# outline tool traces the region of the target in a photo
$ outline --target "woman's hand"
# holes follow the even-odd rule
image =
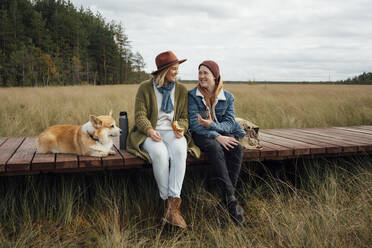
[[[183,131],[179,132],[181,131],[174,131],[175,136],[178,138],[182,138],[184,136],[184,132]]]
[[[229,150],[229,148],[233,149],[235,146],[239,144],[239,142],[233,137],[220,135],[216,137],[217,142],[218,142],[227,150]]]
[[[149,137],[154,141],[156,142],[160,142],[162,139],[162,138],[159,132],[155,130],[151,130],[149,133]]]
[[[203,126],[207,128],[211,128],[210,127],[213,122],[210,118],[208,119],[203,119],[200,115],[199,113],[198,115],[198,123]]]

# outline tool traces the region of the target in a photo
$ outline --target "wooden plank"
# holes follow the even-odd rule
[[[79,166],[80,169],[84,168],[84,170],[90,170],[88,169],[95,170],[101,170],[103,169],[102,165],[102,161],[100,157],[86,156],[78,156]]]
[[[115,155],[111,155],[107,157],[102,158],[102,163],[104,168],[109,169],[123,169],[124,167],[124,162],[125,162],[124,158],[121,153],[119,149],[119,141],[120,137],[118,136],[114,137],[112,137],[113,143],[113,148],[112,148],[116,153]]]
[[[119,149],[114,145],[113,150],[117,153],[114,155],[112,155],[102,158],[103,167],[105,168],[116,169],[120,169],[124,168],[124,159],[120,152],[119,153]]]
[[[357,152],[358,150],[358,145],[353,142],[343,140],[333,135],[329,135],[325,134],[322,132],[317,131],[313,129],[301,129],[301,132],[308,133],[306,134],[311,134],[316,137],[319,138],[325,138],[330,141],[337,142],[336,144],[337,144],[342,147],[342,152],[349,153]]]
[[[333,127],[330,128],[328,128],[323,132],[329,133],[338,134],[342,137],[346,136],[344,137],[346,138],[348,137],[353,138],[358,137],[368,142],[368,143],[372,141],[372,130],[367,132],[371,132],[371,135],[367,134],[366,134],[364,130],[361,132],[352,132],[349,130],[341,129]],[[356,130],[355,128],[354,130]]]
[[[50,171],[55,169],[55,162],[56,154],[50,153],[36,153],[32,161],[31,166],[31,171],[35,172],[38,171]]]
[[[120,150],[120,152],[122,155],[124,159],[124,167],[127,168],[143,168],[146,164],[147,166],[147,162],[123,150]]]
[[[276,146],[276,145],[269,143],[268,143],[264,141],[260,141],[260,145],[264,146],[262,150],[260,150],[260,158],[263,159],[264,159],[266,155],[266,157],[274,157],[278,156],[278,149],[272,146]],[[278,147],[280,147],[279,145]],[[283,148],[282,146],[281,148]]]
[[[340,153],[349,149],[351,149],[355,152],[355,148],[352,144],[342,142],[338,140],[330,139],[327,137],[320,136],[316,134],[308,133],[304,132],[301,130],[293,130],[292,132],[300,137],[302,137],[310,142],[315,142],[315,144],[320,141],[322,146],[325,146],[327,155],[328,154],[336,154]]]
[[[327,137],[346,143],[348,143],[356,147],[357,151],[367,151],[372,150],[372,144],[369,144],[366,142],[354,139],[352,139],[349,137],[340,132],[333,131],[333,130],[329,128],[327,129],[319,129],[313,128],[310,130],[305,131],[308,132],[316,133],[322,136]]]
[[[368,139],[368,136],[366,136],[362,134],[355,133],[353,134],[347,131],[334,128],[326,128],[328,129],[320,128],[312,128],[308,130],[310,131],[317,132],[323,136],[350,143],[351,144],[357,145],[363,143],[369,144],[371,140],[363,141],[364,139]],[[362,140],[354,138],[359,136]]]
[[[322,148],[319,146],[308,144],[303,142],[297,141],[287,138],[285,138],[270,134],[263,131],[260,133],[262,140],[263,140],[270,143],[280,145],[285,147],[289,147],[294,149],[294,155],[296,156],[300,155],[317,154],[322,152]]]
[[[26,137],[22,144],[20,146],[14,154],[9,160],[7,163],[6,167],[6,171],[10,172],[21,171],[29,171],[31,162],[36,152],[36,137]]]
[[[359,133],[364,135],[369,138],[371,138],[372,134],[372,130],[370,130],[358,127],[334,127],[334,129],[336,129],[348,131],[354,133]]]
[[[341,137],[345,139],[364,143],[369,144],[371,144],[372,140],[372,135],[367,135],[364,133],[356,132],[352,132],[347,130],[343,130],[335,128],[329,128],[328,130],[327,128],[327,133],[331,133]]]
[[[56,158],[55,165],[56,170],[60,170],[69,169],[79,168],[78,157],[76,154],[67,154],[58,153],[60,154],[56,154]]]
[[[294,155],[303,155],[310,154],[310,148],[308,147],[299,147],[293,144],[290,140],[279,137],[273,136],[269,134],[265,134],[261,133],[261,140],[266,142],[269,143],[285,147],[289,148],[294,150]]]
[[[260,158],[260,150],[256,150],[252,149],[252,150],[245,149],[243,152],[243,161],[246,160],[255,160]]]
[[[124,150],[118,149],[120,148],[119,143],[120,137],[113,137],[113,142],[116,149],[119,155],[122,157],[123,161],[123,165],[125,169],[130,168],[141,168],[147,164],[146,162],[139,158],[129,153]]]
[[[348,132],[348,131],[331,128],[329,131],[329,133],[331,133],[340,137],[346,140],[351,140],[356,143],[358,144],[358,151],[363,151],[365,152],[372,151],[372,136],[368,136],[363,134],[353,133]]]
[[[289,135],[290,133],[291,139],[311,144],[316,145],[318,145],[324,148],[323,153],[327,153],[332,154],[339,153],[342,151],[342,147],[337,144],[337,142],[326,140],[326,139],[321,137],[321,138],[313,136],[303,132],[289,129],[277,129],[273,130],[269,130],[267,131],[268,133],[277,135],[283,137],[288,137],[288,133]]]
[[[5,141],[9,138],[5,137],[0,137],[0,147],[4,142],[5,144]]]
[[[18,148],[21,145],[25,138],[23,137],[13,137],[9,138],[1,145],[0,150],[0,172],[4,172],[6,169],[6,165],[7,161],[11,158]]]
[[[297,144],[301,146],[307,147],[303,145],[306,144],[309,145],[310,149],[310,154],[325,154],[326,152],[326,150],[324,146],[320,144],[314,143],[316,142],[310,142],[307,140],[297,136],[295,136],[291,130],[283,130],[279,131],[275,130],[269,130],[265,133],[269,134],[273,134],[271,135],[282,137],[280,138],[285,138],[292,141],[300,142],[303,144]]]
[[[285,147],[278,145],[266,142],[264,140],[260,140],[260,144],[264,147],[263,148],[260,152],[260,158],[265,160],[282,159],[286,157],[294,155],[294,149],[292,148]]]
[[[358,126],[365,129],[367,129],[372,130],[372,125],[365,125],[361,126]]]
[[[321,141],[329,144],[331,145],[327,147],[328,150],[332,149],[336,149],[335,151],[327,152],[328,153],[336,153],[347,152],[347,153],[351,152],[355,152],[357,151],[357,147],[355,147],[355,144],[341,140],[336,137],[332,136],[323,136],[316,132],[307,132],[313,130],[308,128],[306,129],[297,129],[293,130],[294,133],[298,133],[310,140]]]
[[[363,126],[350,126],[350,128],[354,128],[359,129],[372,131],[372,125],[367,126],[365,125]]]

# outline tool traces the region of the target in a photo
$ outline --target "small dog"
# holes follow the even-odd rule
[[[37,140],[38,152],[43,153],[73,153],[79,155],[85,155],[99,157],[104,157],[110,154],[115,154],[114,150],[112,150],[113,142],[111,137],[120,135],[121,131],[116,125],[115,121],[112,117],[112,110],[108,115],[104,115],[96,117],[92,115],[89,116],[89,121],[82,126],[74,125],[58,125],[49,127],[39,135]]]
[[[235,119],[243,128],[246,133],[246,135],[242,138],[238,139],[238,140],[245,149],[263,149],[263,148],[259,143],[260,137],[258,131],[259,131],[259,127],[247,120],[237,117]]]

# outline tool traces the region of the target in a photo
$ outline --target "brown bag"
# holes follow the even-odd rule
[[[259,127],[251,122],[247,120],[237,117],[235,119],[243,128],[246,133],[246,135],[242,138],[238,139],[242,146],[246,149],[258,149],[260,150],[264,148],[259,144],[260,138],[259,131]]]

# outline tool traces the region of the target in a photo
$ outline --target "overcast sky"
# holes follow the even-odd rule
[[[203,60],[210,59],[215,61],[219,64],[223,80],[254,80],[263,81],[267,80],[302,81],[323,81],[344,79],[372,70],[372,0],[227,0],[223,1],[211,0],[103,0],[72,0],[76,8],[89,8],[94,12],[100,12],[107,22],[121,22],[130,41],[134,52],[138,51],[144,58],[146,64],[145,71],[150,72],[156,69],[155,56],[161,52],[168,50],[173,50],[179,59],[187,58],[188,60],[180,66],[179,78],[197,80],[197,67]]]

